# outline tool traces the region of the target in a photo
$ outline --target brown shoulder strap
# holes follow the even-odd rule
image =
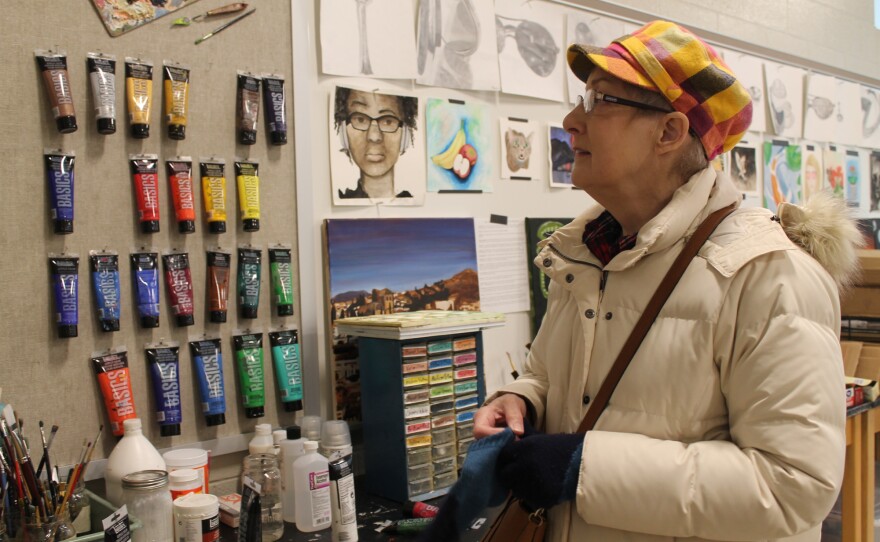
[[[582,433],[592,429],[607,405],[618,383],[663,306],[685,271],[702,246],[721,221],[735,209],[735,203],[713,213],[703,221],[678,256],[661,282],[627,340],[600,388],[578,429]]]

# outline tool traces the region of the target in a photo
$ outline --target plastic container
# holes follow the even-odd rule
[[[274,442],[272,435],[272,429],[270,424],[257,424],[255,428],[255,435],[248,444],[249,454],[253,455],[264,453],[275,453]]]
[[[313,441],[306,441],[304,445],[305,454],[294,462],[294,478],[296,494],[295,499],[295,513],[297,529],[303,532],[313,532],[331,527],[331,501],[328,462],[326,458],[318,453],[318,443]]]
[[[220,540],[219,500],[217,496],[209,494],[195,494],[191,493],[176,499],[173,504],[175,542],[203,542]]]
[[[319,416],[303,416],[301,423],[301,431],[302,437],[320,444],[322,431],[322,418]]]
[[[111,503],[122,504],[122,479],[125,475],[135,472],[147,470],[166,470],[166,465],[161,455],[143,434],[141,420],[136,417],[123,422],[124,435],[114,448],[107,460],[105,474],[105,478],[107,498]]]
[[[245,457],[243,461],[243,475],[246,475],[261,486],[260,498],[262,541],[275,541],[281,538],[284,528],[282,515],[281,488],[282,483],[278,456],[273,452],[262,454],[254,454]]]
[[[205,450],[197,448],[186,448],[168,451],[163,455],[168,471],[171,472],[182,469],[191,469],[196,470],[199,474],[199,478],[202,485],[202,493],[209,494],[209,476],[210,472],[209,463],[209,453]]]
[[[286,429],[287,438],[280,443],[281,453],[280,452],[282,479],[282,500],[283,508],[282,515],[285,522],[291,523],[295,523],[296,519],[295,512],[296,490],[296,486],[294,478],[294,462],[305,454],[304,445],[306,439],[301,438],[301,429],[297,426],[291,426]]]
[[[203,494],[203,483],[200,477],[199,472],[194,469],[180,469],[169,473],[169,488],[171,495],[173,501],[185,495],[196,493]]]
[[[321,455],[327,457],[329,461],[352,455],[351,439],[348,424],[342,420],[333,420],[323,422],[319,448]]]
[[[171,523],[172,511],[172,501],[168,486],[168,473],[163,470],[146,470],[128,474],[122,478],[123,494],[123,500],[128,509],[129,513],[138,517],[143,523],[150,527],[132,533],[132,542],[174,542],[174,535]]]
[[[272,434],[274,446],[274,451],[276,455],[280,454],[280,443],[287,438],[287,433],[286,429],[273,430]]]

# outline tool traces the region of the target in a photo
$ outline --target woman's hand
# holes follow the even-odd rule
[[[509,427],[518,437],[523,435],[523,420],[527,412],[525,400],[518,395],[507,393],[498,397],[488,404],[477,411],[474,420],[474,436],[478,439],[498,433]]]

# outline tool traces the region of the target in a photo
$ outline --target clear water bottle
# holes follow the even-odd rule
[[[246,456],[243,461],[243,473],[246,474],[261,486],[261,494],[262,542],[271,542],[279,540],[283,534],[284,526],[282,517],[283,513],[281,496],[282,488],[282,478],[279,463],[279,458],[273,453],[267,454],[254,454]]]

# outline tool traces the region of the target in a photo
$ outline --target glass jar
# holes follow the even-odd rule
[[[37,519],[32,517],[26,518],[20,529],[20,533],[22,542],[48,542],[72,539],[76,537],[76,533],[71,521],[66,507],[65,510],[56,516],[52,516],[47,520],[37,521]]]
[[[262,542],[272,542],[280,539],[283,533],[284,527],[282,516],[281,487],[281,475],[278,457],[274,454],[254,454],[246,456],[243,460],[243,472],[261,486],[260,499],[261,504]]]
[[[171,496],[168,487],[168,473],[163,470],[146,470],[128,474],[122,478],[123,501],[127,508],[130,515],[140,520],[143,527],[132,531],[132,542],[173,542],[173,510]]]
[[[89,495],[85,489],[85,482],[81,476],[69,499],[67,505],[72,522],[77,534],[85,534],[91,532],[91,513],[90,509],[91,503]]]

